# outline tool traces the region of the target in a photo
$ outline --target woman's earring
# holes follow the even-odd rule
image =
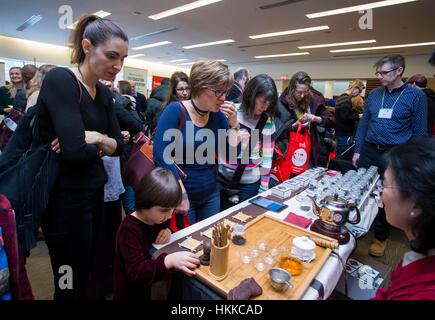
[[[411,217],[414,217],[415,215],[414,211],[413,213],[412,211],[410,214]]]

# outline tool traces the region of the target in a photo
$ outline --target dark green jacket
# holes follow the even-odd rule
[[[14,105],[13,104],[14,99],[10,96],[10,93],[8,89],[4,86],[2,87],[0,87],[0,115],[3,115],[4,113],[4,108],[7,108],[9,104],[10,105]]]

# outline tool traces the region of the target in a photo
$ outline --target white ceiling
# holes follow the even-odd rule
[[[356,46],[301,50],[297,46],[327,43],[377,39],[377,44],[359,45],[364,47],[406,43],[429,42],[435,41],[435,0],[425,0],[387,7],[374,9],[373,30],[361,30],[358,26],[358,21],[361,15],[356,12],[314,19],[308,19],[305,14],[372,2],[375,0],[293,0],[288,4],[264,10],[259,7],[287,1],[281,0],[225,0],[198,9],[155,21],[147,16],[194,1],[190,0],[78,0],[19,0],[17,1],[2,1],[0,15],[0,34],[30,40],[62,45],[67,45],[69,29],[59,29],[58,22],[61,16],[58,12],[60,5],[71,5],[75,19],[82,14],[103,10],[113,13],[108,18],[114,20],[126,31],[130,38],[173,27],[178,29],[174,31],[130,41],[130,48],[146,44],[169,40],[173,44],[137,51],[130,50],[130,54],[145,53],[145,60],[166,63],[171,60],[185,58],[191,61],[201,57],[227,60],[229,64],[238,65],[258,63],[280,63],[298,61],[308,61],[377,56],[387,53],[418,54],[429,54],[435,46],[345,53],[329,53],[330,49],[351,48]],[[252,40],[248,36],[258,34],[316,26],[328,25],[331,30]],[[307,56],[266,59],[254,59],[256,55],[278,54],[308,50],[311,54]],[[229,39],[235,39],[234,43],[188,50],[181,48],[187,45]],[[39,14],[44,18],[32,27],[20,33],[15,29],[33,14]]]

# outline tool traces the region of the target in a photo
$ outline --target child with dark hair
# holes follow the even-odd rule
[[[196,275],[194,269],[199,263],[199,259],[193,253],[184,251],[170,254],[161,254],[154,261],[149,252],[153,243],[160,244],[169,242],[171,231],[168,227],[170,219],[174,210],[180,203],[182,199],[182,193],[180,185],[171,171],[161,168],[156,168],[143,178],[135,192],[135,203],[136,211],[124,219],[118,231],[117,236],[114,267],[114,300],[129,299],[151,299],[151,287],[153,283],[171,276],[171,269],[177,269],[190,276]]]

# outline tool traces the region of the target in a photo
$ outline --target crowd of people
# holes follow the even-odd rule
[[[384,208],[380,210],[374,225],[375,241],[370,248],[370,254],[381,257],[386,250],[390,224],[404,231],[410,242],[411,249],[394,275],[390,289],[378,291],[377,299],[435,298],[434,238],[431,234],[435,221],[433,206],[435,166],[434,144],[435,122],[434,92],[430,89],[424,76],[416,75],[403,82],[405,59],[399,55],[385,56],[374,65],[381,86],[371,91],[362,104],[363,81],[355,79],[338,99],[333,112],[328,110],[323,94],[314,89],[311,77],[304,71],[295,73],[280,96],[272,77],[264,73],[251,77],[249,70],[239,69],[233,75],[226,64],[205,58],[194,63],[189,75],[177,71],[153,91],[149,99],[137,92],[133,81],[119,81],[116,87],[113,81],[122,68],[128,53],[128,36],[112,21],[87,14],[81,18],[71,36],[72,52],[71,69],[51,65],[14,67],[9,70],[10,83],[0,89],[0,113],[8,118],[16,109],[21,115],[32,110],[34,115],[32,148],[47,144],[58,157],[59,172],[40,223],[49,252],[55,285],[54,300],[104,299],[111,290],[115,299],[150,299],[152,283],[171,276],[171,270],[176,269],[192,276],[199,261],[194,254],[183,252],[160,256],[153,261],[149,252],[153,243],[162,244],[169,242],[172,232],[170,221],[175,218],[178,229],[183,228],[185,219],[194,224],[268,189],[277,182],[270,178],[277,147],[283,155],[287,153],[291,133],[299,130],[308,135],[311,143],[309,167],[326,166],[336,144],[337,155],[354,145],[353,166],[359,168],[376,165],[384,179]],[[156,168],[147,174],[135,188],[127,183],[122,174],[134,145],[143,133],[153,138],[153,155]],[[60,267],[70,265],[74,273],[72,288],[67,290],[60,287]],[[0,167],[3,172],[12,165],[7,158],[17,136],[12,134],[0,157]],[[335,137],[336,143],[328,143],[328,133]],[[33,297],[30,289],[26,298]]]

